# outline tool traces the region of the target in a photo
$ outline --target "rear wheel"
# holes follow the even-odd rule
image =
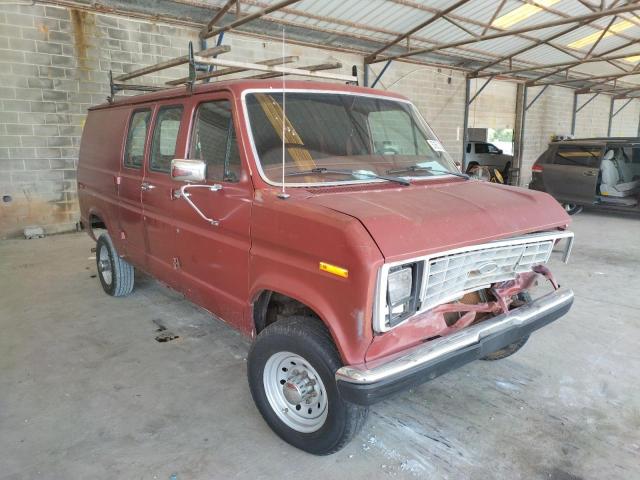
[[[566,212],[570,215],[574,215],[580,213],[583,209],[583,207],[579,205],[572,203],[563,203],[562,205]]]
[[[104,290],[109,295],[118,297],[128,295],[133,290],[134,282],[134,270],[133,266],[121,258],[118,254],[114,246],[110,237],[107,233],[103,233],[97,240],[96,249],[96,260],[99,279]]]
[[[368,409],[345,401],[340,397],[335,380],[335,373],[342,363],[328,330],[316,318],[292,317],[272,324],[259,334],[248,355],[248,380],[254,402],[265,420],[277,435],[292,445],[313,454],[324,455],[333,453],[344,447],[360,429],[366,420]]]
[[[479,166],[478,162],[470,162],[465,173],[470,174],[473,170]]]

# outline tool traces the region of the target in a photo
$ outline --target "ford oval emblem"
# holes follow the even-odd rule
[[[487,263],[480,265],[476,270],[479,274],[486,275],[491,274],[497,271],[499,267],[497,263],[493,262],[487,262]]]

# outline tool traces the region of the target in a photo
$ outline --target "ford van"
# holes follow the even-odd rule
[[[565,315],[573,302],[572,290],[559,286],[548,266],[553,251],[567,261],[573,237],[565,210],[548,194],[469,178],[459,170],[432,130],[409,100],[397,94],[348,85],[291,80],[283,90],[280,80],[235,80],[146,93],[90,108],[83,132],[78,169],[78,187],[82,224],[95,241],[98,276],[105,293],[117,297],[132,293],[137,270],[153,276],[253,340],[247,360],[249,390],[260,413],[275,433],[291,444],[312,454],[329,454],[342,448],[364,424],[370,404],[425,382],[476,359],[497,360],[516,353],[534,331]],[[530,292],[536,281],[549,287],[537,296]]]

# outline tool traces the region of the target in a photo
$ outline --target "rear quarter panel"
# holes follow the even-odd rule
[[[128,107],[121,107],[98,110],[90,110],[83,131],[80,148],[77,177],[78,181],[78,197],[83,225],[90,226],[90,215],[97,215],[104,221],[112,236],[115,243],[119,242],[117,235],[113,235],[117,228],[118,214],[118,204],[116,180],[119,174],[120,163],[127,126]]]

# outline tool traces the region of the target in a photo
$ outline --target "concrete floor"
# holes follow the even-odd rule
[[[272,434],[252,404],[245,377],[247,340],[150,278],[140,279],[133,296],[113,300],[101,291],[90,251],[93,243],[83,234],[69,234],[38,240],[0,242],[0,479],[86,479],[91,478],[170,479],[253,478],[395,478],[588,479],[640,479],[640,261],[640,220],[585,212],[573,218],[576,242],[571,263],[567,267],[555,259],[551,265],[561,283],[574,288],[577,298],[570,314],[534,335],[528,345],[512,358],[497,362],[476,362],[372,408],[367,426],[347,448],[331,457],[314,457],[293,449]],[[158,323],[181,337],[167,343],[156,342]]]

